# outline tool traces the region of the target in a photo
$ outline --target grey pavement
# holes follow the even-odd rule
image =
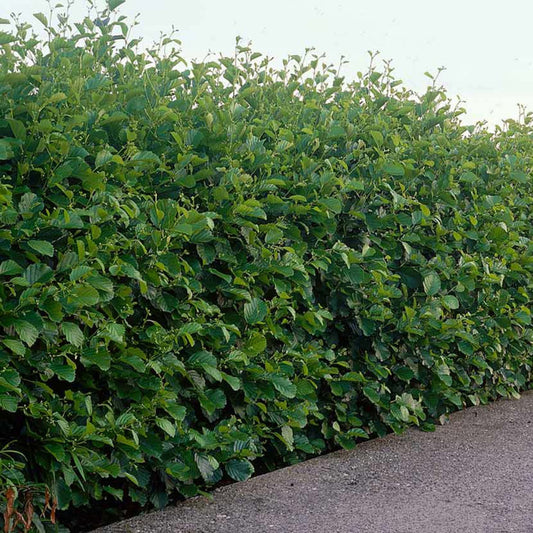
[[[473,407],[451,415],[449,422],[428,434],[412,428],[402,435],[390,435],[361,444],[351,451],[336,452],[215,490],[211,501],[204,497],[198,497],[160,511],[147,514],[97,530],[98,533],[260,533],[264,532],[297,533],[355,533],[359,532],[424,533],[533,533],[533,392],[523,393],[521,400],[501,400],[487,406]]]

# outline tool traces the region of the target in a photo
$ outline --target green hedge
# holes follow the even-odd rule
[[[482,125],[463,127],[458,110],[435,80],[422,96],[405,89],[386,64],[348,83],[317,55],[290,56],[281,67],[237,42],[236,55],[185,65],[172,35],[146,53],[129,35],[130,27],[111,10],[73,25],[68,19],[52,25],[39,13],[49,37],[38,39],[29,24],[19,22],[0,33],[0,451],[0,487],[16,486],[18,510],[31,486],[35,507],[42,507],[46,485],[62,510],[121,500],[160,507],[172,493],[190,496],[223,479],[246,480],[256,467],[271,468],[340,446],[351,448],[361,439],[416,425],[429,430],[446,412],[512,395],[532,384],[531,291],[533,287],[532,171],[533,131],[529,114],[490,133]]]

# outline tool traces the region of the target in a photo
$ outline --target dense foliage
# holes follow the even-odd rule
[[[36,15],[49,37],[38,39],[29,24],[17,21],[0,35],[0,483],[3,488],[0,503],[12,523],[46,507],[46,521],[34,514],[34,523],[43,531],[57,497],[59,510],[120,500],[162,506],[171,493],[189,496],[225,478],[244,480],[255,470],[298,460],[338,446],[351,447],[360,439],[417,424],[428,430],[445,413],[502,396],[515,396],[532,382],[531,292],[533,288],[532,133],[529,114],[490,133],[481,126],[465,127],[443,89],[434,83],[418,96],[394,79],[387,63],[348,83],[318,56],[292,56],[276,69],[269,59],[238,43],[235,56],[184,64],[172,35],[145,52],[111,8],[72,26],[66,17],[53,26],[43,14]]]

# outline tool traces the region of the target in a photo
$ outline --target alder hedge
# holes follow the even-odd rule
[[[100,501],[110,508],[134,502],[141,506],[163,506],[171,495],[192,496],[223,480],[245,480],[257,469],[267,469],[413,425],[429,430],[449,412],[502,397],[515,397],[532,383],[531,292],[533,288],[532,116],[524,113],[489,132],[482,124],[463,126],[459,109],[434,78],[424,94],[416,94],[394,78],[390,64],[374,67],[351,82],[309,49],[304,56],[290,56],[280,66],[238,41],[235,56],[186,63],[172,34],[146,51],[131,35],[132,24],[113,10],[121,2],[113,0],[104,12],[74,24],[62,16],[55,23],[36,13],[41,38],[29,23],[15,20],[0,33],[0,507],[10,529],[32,522],[41,532],[50,527],[51,511],[90,508]]]

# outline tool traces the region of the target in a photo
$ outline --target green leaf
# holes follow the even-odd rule
[[[189,174],[184,175],[176,178],[175,181],[176,184],[187,188],[192,188],[196,186],[196,180],[194,176]]]
[[[359,180],[352,179],[352,180],[347,181],[345,188],[346,191],[364,191],[365,189],[365,185],[363,181]]]
[[[106,371],[111,367],[111,356],[109,352],[105,350],[98,350],[92,348],[84,350],[80,359],[83,365],[86,366],[94,365],[99,367],[101,370]]]
[[[39,332],[36,327],[32,324],[24,320],[17,319],[14,323],[15,329],[21,340],[27,344],[30,347],[35,343],[39,335]]]
[[[57,461],[62,462],[66,459],[66,452],[64,448],[61,444],[53,442],[54,443],[49,443],[44,446],[44,447],[48,452],[52,454]]]
[[[104,336],[115,342],[120,343],[124,342],[125,328],[122,324],[112,323],[108,323],[105,327],[103,333]]]
[[[13,150],[11,143],[4,139],[0,139],[0,161],[12,159],[15,155],[15,153]]]
[[[408,422],[409,420],[409,412],[407,408],[403,405],[399,405],[395,403],[392,403],[390,407],[391,413],[396,419],[404,422]]]
[[[40,304],[40,309],[44,310],[48,315],[52,321],[57,322],[61,322],[64,316],[62,310],[62,306],[60,302],[50,299]]]
[[[406,381],[410,381],[414,376],[414,373],[409,367],[405,366],[401,366],[394,370],[394,374],[402,380]]]
[[[60,363],[62,362],[54,361],[50,365],[50,369],[57,375],[61,378],[68,382],[74,382],[75,378],[75,369],[71,365]]]
[[[12,275],[19,274],[23,272],[23,268],[14,261],[12,260],[4,260],[0,265],[0,275]]]
[[[67,99],[66,93],[62,92],[57,92],[48,98],[47,103],[49,105],[55,105],[62,101]]]
[[[26,129],[24,125],[21,121],[14,119],[7,119],[7,120],[16,139],[24,142],[27,136]]]
[[[462,173],[459,179],[461,182],[469,184],[473,184],[479,181],[479,177],[475,174],[469,171]]]
[[[236,481],[244,481],[249,478],[254,472],[254,467],[248,460],[232,459],[225,465],[225,469],[229,476]]]
[[[459,308],[459,302],[457,298],[455,296],[451,295],[447,295],[442,298],[442,302],[443,304],[447,309],[454,310]]]
[[[49,280],[53,277],[53,272],[51,268],[47,265],[39,263],[28,266],[24,274],[24,278],[27,280],[30,285],[37,283],[44,283]]]
[[[392,162],[388,162],[383,166],[383,170],[384,172],[393,176],[403,176],[405,173],[403,166],[401,164]]]
[[[368,439],[369,437],[368,433],[363,429],[361,428],[353,428],[349,430],[348,430],[346,434],[348,437],[353,438],[361,438]]]
[[[200,397],[200,403],[206,410],[210,414],[214,413],[216,409],[223,409],[226,405],[227,401],[226,397],[224,393],[221,389],[210,389],[205,391],[204,395]]]
[[[283,231],[278,228],[273,228],[268,230],[265,236],[265,242],[268,244],[275,244],[279,242],[283,237]]]
[[[383,136],[380,132],[376,131],[370,131],[370,134],[374,142],[374,143],[378,148],[382,146],[383,142]]]
[[[244,308],[244,317],[247,323],[252,325],[263,321],[267,314],[268,310],[266,303],[262,300],[258,298],[252,298],[250,302],[245,303]]]
[[[222,379],[227,382],[234,391],[240,390],[241,386],[241,380],[238,378],[227,374],[222,372],[221,375],[222,375]]]
[[[219,467],[218,463],[215,458],[211,456],[207,456],[203,454],[195,454],[195,461],[199,471],[203,479],[208,483],[212,483],[217,481],[220,479],[220,475],[217,475],[217,471]]]
[[[437,374],[440,380],[446,384],[447,386],[451,387],[453,383],[453,380],[449,373],[449,371],[447,372],[438,370]]]
[[[177,404],[172,402],[166,402],[164,409],[171,415],[174,420],[180,421],[184,420],[187,413],[186,407]]]
[[[76,281],[81,278],[83,277],[90,272],[94,271],[93,270],[92,268],[86,265],[80,265],[82,266],[75,267],[70,273],[69,277],[70,281]],[[91,283],[91,286],[98,288],[94,283]]]
[[[108,0],[108,6],[110,11],[112,11],[116,9],[126,1],[127,0]]]
[[[342,212],[342,203],[339,199],[335,198],[323,198],[320,200],[320,204],[326,207],[326,209],[334,213],[334,214],[338,214]]]
[[[2,32],[4,31],[0,32],[0,46],[13,42],[16,38],[12,33]]]
[[[34,12],[33,16],[46,27],[48,27],[48,21],[46,17],[43,13],[39,12],[35,13]]]
[[[11,339],[3,339],[2,342],[4,345],[17,355],[24,356],[26,352],[26,349],[23,343],[17,340]]]
[[[173,477],[182,481],[190,481],[192,476],[191,477],[190,468],[186,464],[178,460],[171,463],[167,465],[166,472]]]
[[[293,431],[291,427],[287,425],[283,425],[281,429],[281,433],[283,440],[289,449],[290,450],[294,449],[293,448],[294,442],[294,438]]]
[[[17,412],[18,404],[18,399],[12,396],[4,394],[0,394],[0,410],[4,410],[13,413]]]
[[[73,289],[69,298],[69,299],[79,307],[93,306],[98,303],[100,299],[98,291],[90,285],[79,285]]]
[[[70,322],[63,322],[61,325],[62,332],[69,343],[79,348],[83,343],[84,339],[84,335],[83,333],[77,324]]]
[[[429,296],[433,296],[439,292],[441,288],[441,280],[436,272],[431,272],[425,276],[423,281],[423,285],[425,293]]]
[[[522,171],[516,170],[511,172],[510,173],[510,178],[515,181],[519,183],[526,184],[529,180],[530,179],[527,174]]]
[[[102,150],[96,155],[95,162],[95,168],[97,169],[113,159],[113,154],[107,150]]]
[[[520,324],[528,326],[532,324],[531,314],[529,310],[527,309],[523,309],[515,313],[514,317]]]
[[[158,427],[159,427],[166,433],[171,437],[174,437],[176,433],[176,428],[175,424],[167,419],[158,417],[157,419],[156,417],[156,423]]]
[[[296,385],[287,378],[277,375],[271,375],[270,380],[273,384],[276,390],[277,390],[284,396],[290,398],[294,398],[296,395],[297,389]]]
[[[359,265],[355,265],[355,264],[350,266],[349,270],[346,271],[346,274],[352,283],[357,284],[361,284],[367,279],[367,275],[363,269]]]
[[[0,373],[0,386],[8,390],[13,392],[20,393],[20,389],[19,386],[21,382],[21,378],[20,374],[16,371],[12,369],[6,369]]]
[[[47,255],[45,256],[53,257],[54,253],[54,248],[52,244],[46,241],[38,240],[31,240],[27,242],[31,248],[37,252],[42,255]]]
[[[260,334],[261,333],[254,332],[245,344],[244,349],[247,354],[253,355],[257,355],[265,351],[267,345],[267,341],[264,335]]]
[[[366,397],[373,403],[379,405],[381,402],[381,398],[379,393],[373,388],[369,386],[367,386],[363,388],[363,392]]]

